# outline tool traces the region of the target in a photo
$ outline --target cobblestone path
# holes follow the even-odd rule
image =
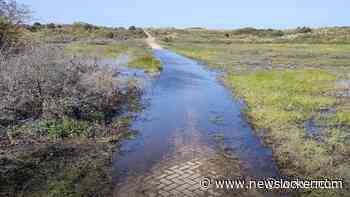
[[[224,154],[216,153],[209,147],[201,143],[201,138],[200,133],[194,126],[193,114],[188,114],[188,127],[176,133],[177,134],[174,138],[175,151],[171,153],[144,175],[134,177],[130,177],[125,181],[117,185],[116,190],[116,196],[121,197],[178,197],[231,196],[257,196],[257,193],[240,191],[230,192],[222,190],[215,190],[212,186],[208,189],[202,189],[199,182],[205,177],[217,178],[220,177],[236,177],[240,175],[240,169],[238,160],[231,158],[227,158]]]

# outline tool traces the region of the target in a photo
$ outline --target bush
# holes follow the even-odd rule
[[[7,17],[0,16],[0,48],[6,48],[14,44],[18,41],[20,32],[19,32],[17,27],[10,22]]]
[[[73,28],[77,29],[86,30],[84,31],[89,31],[97,29],[99,29],[93,25],[83,22],[74,22],[73,24]]]
[[[138,29],[134,26],[130,26],[129,29],[130,31],[134,31]]]
[[[42,118],[49,119],[59,119],[66,116],[79,120],[98,121],[106,121],[113,114],[121,110],[123,105],[127,102],[128,98],[127,92],[121,89],[122,85],[117,76],[116,71],[108,67],[99,67],[92,61],[77,58],[71,59],[66,57],[61,49],[49,46],[43,47],[35,47],[27,48],[22,54],[7,58],[1,58],[0,67],[0,106],[0,112],[3,116],[0,121],[5,126],[9,124],[13,124],[21,120]]]
[[[284,36],[284,32],[280,30],[273,30],[271,34],[271,35],[275,37],[279,37]]]
[[[36,32],[42,29],[43,27],[43,25],[41,24],[42,23],[36,22],[35,23],[27,29],[31,30],[29,31]]]
[[[50,23],[45,26],[49,29],[55,29],[56,27],[57,26],[53,23]]]
[[[173,39],[172,38],[167,36],[168,37],[163,38],[162,41],[169,43],[169,42],[173,42]]]
[[[311,28],[307,27],[299,27],[296,29],[296,33],[311,33],[313,30]]]
[[[108,38],[113,39],[114,37],[114,33],[112,31],[108,31],[107,33],[106,31],[105,37]]]

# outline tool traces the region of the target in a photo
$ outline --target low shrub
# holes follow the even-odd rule
[[[28,48],[21,54],[6,58],[2,58],[0,65],[0,87],[2,90],[0,94],[0,123],[4,126],[28,119],[36,119],[44,117],[46,119],[59,119],[66,116],[79,120],[96,121],[106,121],[113,114],[121,110],[124,104],[128,102],[130,91],[124,89],[129,87],[125,85],[119,80],[115,70],[109,67],[98,67],[94,61],[90,61],[85,58],[76,58],[70,59],[65,56],[63,50],[50,46],[43,47],[34,47]],[[131,91],[138,91],[136,88]]]
[[[307,27],[299,27],[295,30],[297,34],[298,33],[310,33],[314,31],[310,28],[308,27]]]

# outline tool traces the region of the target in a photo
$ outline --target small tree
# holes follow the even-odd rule
[[[28,8],[27,6],[20,4],[13,0],[0,0],[0,48],[5,48],[15,43],[18,39],[20,32],[21,25],[29,20],[30,20],[31,12]]]
[[[9,21],[11,23],[15,25],[19,25],[29,21],[31,18],[31,10],[25,5],[17,3],[15,0],[0,0],[0,16],[7,18]]]

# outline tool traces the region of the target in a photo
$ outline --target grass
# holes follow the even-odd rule
[[[207,63],[210,68],[220,69],[224,71],[224,78],[227,85],[237,97],[243,98],[246,102],[248,107],[245,111],[256,132],[265,131],[258,136],[263,136],[264,142],[273,149],[274,156],[283,174],[292,177],[315,179],[337,179],[342,178],[348,185],[350,178],[350,137],[349,128],[350,112],[347,107],[350,102],[350,98],[339,99],[333,93],[337,91],[337,80],[350,79],[350,45],[346,44],[350,35],[347,29],[334,29],[317,29],[307,34],[294,34],[284,30],[284,36],[278,37],[236,34],[228,38],[224,35],[228,31],[185,30],[160,30],[158,38],[164,46],[181,54]],[[303,192],[300,196],[344,196],[349,190],[327,191],[312,190]],[[317,119],[322,140],[320,141],[309,134],[305,124],[309,119]],[[334,113],[324,115],[322,111],[326,109],[337,109]],[[171,37],[171,39],[163,40],[165,36]],[[281,41],[283,37],[288,39]]]
[[[323,96],[322,94],[330,90],[335,79],[334,76],[322,70],[315,69],[301,69],[297,70],[284,70],[260,71],[256,73],[243,75],[231,75],[227,77],[227,80],[234,89],[236,94],[243,97],[248,103],[251,108],[259,110],[252,112],[257,117],[254,123],[260,127],[270,127],[279,122],[284,123],[288,122],[297,123],[306,119],[314,112],[321,108],[334,105],[335,101],[335,98],[327,96]]]
[[[66,48],[66,52],[70,54],[79,55],[84,55],[96,57],[116,58],[120,55],[128,50],[128,46],[124,44],[110,43],[112,44],[103,44],[83,43],[71,43],[73,44],[69,44]]]
[[[306,130],[303,126],[304,122],[319,113],[320,109],[333,107],[336,103],[336,98],[324,94],[331,90],[336,79],[334,75],[322,69],[298,69],[296,70],[280,70],[262,71],[246,74],[230,75],[225,79],[237,96],[244,98],[249,107],[246,112],[251,122],[258,131],[263,128],[268,130],[267,136],[267,141],[273,149],[279,164],[287,175],[299,177],[301,176],[316,179],[317,178],[330,178],[337,179],[342,176],[347,182],[350,178],[347,172],[350,168],[348,157],[343,155],[350,153],[349,145],[350,141],[349,134],[344,130],[333,128],[327,132],[328,137],[324,143],[320,143],[309,136]],[[349,120],[349,113],[336,113],[337,122],[344,124]],[[342,191],[334,191],[334,193],[327,193],[327,195],[337,196],[341,196]],[[323,166],[327,166],[326,170]]]
[[[66,52],[69,54],[80,55],[84,55],[94,57],[113,58],[117,58],[123,54],[127,54],[129,58],[128,66],[135,68],[142,69],[146,72],[152,74],[157,74],[162,70],[162,66],[160,61],[154,57],[152,52],[145,43],[141,40],[132,40],[134,41],[129,41],[106,43],[80,43],[82,42],[77,43],[73,43],[69,44],[66,48]]]
[[[263,66],[266,65],[272,66],[287,65],[300,66],[298,67],[307,66],[319,66],[331,68],[338,67],[340,70],[350,66],[350,45],[338,44],[292,44],[288,43],[278,44],[245,44],[237,43],[226,45],[228,44],[217,44],[215,45],[207,44],[172,43],[165,46],[187,56],[208,62],[211,67],[222,68],[228,67],[229,68],[233,65]]]
[[[321,28],[313,29],[309,32],[302,32],[297,29],[276,30],[268,29],[258,29],[248,28],[232,30],[218,30],[196,29],[151,29],[152,33],[157,36],[159,40],[170,42],[202,43],[219,44],[244,43],[288,43],[327,44],[350,44],[350,27],[334,27],[332,28]]]
[[[148,55],[149,56],[144,56],[136,59],[130,62],[129,65],[133,67],[142,69],[146,70],[146,72],[152,73],[156,73],[161,71],[162,69],[161,62],[153,57]]]

